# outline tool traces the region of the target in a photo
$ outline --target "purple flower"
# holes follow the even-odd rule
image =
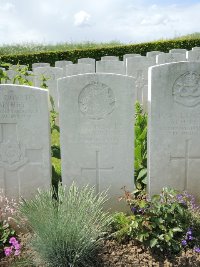
[[[12,248],[10,247],[11,248],[6,247],[8,248],[4,248],[4,252],[6,256],[10,256],[12,252]]]
[[[187,241],[186,240],[182,240],[181,242],[183,246],[186,246],[187,245]]]
[[[137,210],[137,208],[135,207],[131,207],[131,210],[134,214]]]
[[[21,247],[19,243],[17,241],[14,245],[14,248],[17,250],[19,250]]]
[[[182,200],[183,196],[182,194],[178,194],[177,197],[178,200]]]
[[[189,228],[186,234],[188,235],[192,235],[192,230]]]
[[[20,254],[20,250],[16,250],[14,254],[16,256],[18,256]]]
[[[193,240],[194,239],[193,236],[189,235],[191,236],[188,236],[188,240]]]
[[[11,237],[9,241],[10,244],[14,244],[14,243],[18,242],[15,237]]]
[[[195,252],[200,253],[200,247],[196,247],[195,250]]]

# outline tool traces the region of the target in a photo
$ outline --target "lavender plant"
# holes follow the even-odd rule
[[[38,254],[43,261],[49,266],[71,267],[88,266],[93,266],[93,262],[96,249],[99,247],[101,238],[103,233],[110,222],[110,215],[109,215],[103,211],[103,206],[106,199],[106,194],[104,193],[97,195],[95,193],[94,188],[84,187],[79,190],[78,187],[73,184],[70,188],[59,186],[58,191],[57,202],[52,196],[53,192],[52,190],[44,191],[39,191],[37,195],[31,200],[27,201],[24,200],[20,208],[22,214],[27,220],[34,234],[32,242],[32,247]]]

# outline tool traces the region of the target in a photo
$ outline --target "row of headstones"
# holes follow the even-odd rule
[[[121,194],[120,190],[124,185],[128,190],[133,190],[134,178],[133,158],[134,142],[134,119],[135,79],[124,75],[92,73],[68,77],[58,80],[58,89],[60,118],[62,175],[63,183],[69,185],[74,180],[81,185],[86,184],[95,185],[97,193],[107,188],[111,197],[110,206],[118,205],[116,199]],[[148,189],[151,194],[158,193],[165,186],[171,186],[178,189],[188,191],[199,197],[200,183],[200,141],[200,62],[178,62],[154,66],[149,69],[149,90],[148,151]],[[50,153],[50,138],[48,104],[48,91],[31,87],[12,85],[0,85],[0,178],[1,186],[9,197],[22,195],[29,198],[38,186],[49,186],[51,174]]]
[[[48,86],[50,94],[53,97],[56,111],[58,111],[58,106],[57,79],[68,76],[87,73],[112,73],[126,75],[133,77],[135,79],[136,87],[136,98],[139,102],[143,104],[144,111],[147,111],[148,85],[148,68],[154,65],[159,64],[163,64],[172,62],[187,61],[200,61],[200,47],[194,47],[190,52],[185,49],[173,49],[168,52],[170,53],[165,53],[158,51],[154,51],[148,52],[146,56],[142,56],[138,54],[127,54],[123,56],[123,61],[119,61],[119,57],[113,56],[106,56],[102,57],[100,61],[95,62],[95,59],[89,58],[83,58],[78,60],[78,64],[72,64],[72,62],[64,60],[55,62],[55,67],[50,67],[50,63],[34,63],[32,66],[33,72],[29,72],[30,76],[26,76],[28,80],[32,81],[33,85],[37,87],[42,87],[42,75],[47,79],[46,84]],[[7,71],[8,76],[12,80],[15,76],[17,72],[16,71],[17,66],[12,66],[12,69]]]

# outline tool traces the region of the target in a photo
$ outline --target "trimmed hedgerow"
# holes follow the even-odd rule
[[[0,57],[0,61],[7,62],[13,64],[25,64],[30,66],[34,63],[39,62],[45,62],[49,63],[54,66],[55,61],[62,60],[69,60],[76,63],[79,58],[83,58],[88,57],[94,58],[99,61],[101,57],[107,55],[112,55],[119,56],[121,60],[124,54],[133,53],[137,53],[145,56],[147,52],[155,50],[156,51],[168,52],[170,49],[179,48],[183,48],[189,50],[196,46],[200,46],[200,39],[195,39],[184,39],[161,41],[151,42],[138,44],[119,46],[107,47],[103,48],[87,49],[79,49],[68,51],[62,52],[64,51],[57,51],[45,52],[30,54],[5,55]]]

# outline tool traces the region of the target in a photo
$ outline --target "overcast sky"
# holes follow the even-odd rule
[[[0,44],[6,44],[32,42],[41,43],[80,42],[85,41],[108,42],[114,40],[128,43],[154,40],[162,38],[171,38],[185,34],[196,32],[200,32],[200,1],[190,0],[175,1],[169,0],[158,1],[148,0],[0,0]]]

